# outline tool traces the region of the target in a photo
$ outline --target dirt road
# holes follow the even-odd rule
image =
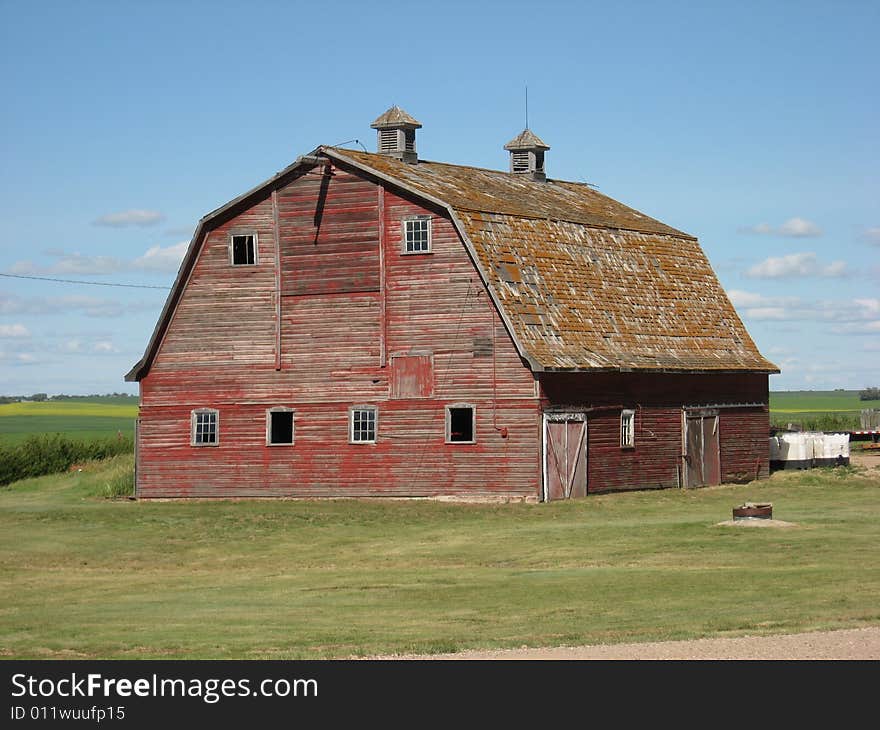
[[[880,626],[865,628],[783,635],[730,638],[714,638],[684,641],[589,646],[477,651],[423,656],[411,655],[380,658],[408,660],[419,659],[442,660],[718,660],[880,660]]]

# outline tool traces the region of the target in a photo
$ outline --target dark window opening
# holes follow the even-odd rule
[[[451,442],[468,442],[470,443],[474,441],[474,411],[472,407],[449,407],[449,436],[448,440]]]
[[[232,261],[233,265],[252,265],[256,263],[256,258],[255,237],[252,235],[232,235]]]
[[[294,415],[293,411],[270,411],[269,444],[292,444],[294,440]]]

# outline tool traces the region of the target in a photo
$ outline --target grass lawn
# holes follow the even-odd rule
[[[880,624],[880,480],[857,467],[776,473],[769,479],[747,485],[617,494],[549,504],[458,504],[424,501],[290,501],[138,502],[100,498],[104,485],[132,465],[128,455],[77,472],[19,482],[0,491],[0,656],[8,658],[335,658],[403,652],[444,652],[470,648],[569,645],[788,632]],[[743,501],[772,501],[775,518],[798,524],[788,529],[717,526]]]
[[[0,404],[0,443],[14,444],[22,441],[32,434],[60,433],[72,438],[85,439],[112,437],[121,432],[127,436],[133,436],[135,419],[138,413],[137,402],[106,398],[93,401],[81,399],[65,401],[23,402]]]

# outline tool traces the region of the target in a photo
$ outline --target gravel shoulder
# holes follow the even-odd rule
[[[880,626],[872,627],[780,635],[727,638],[710,638],[682,641],[587,646],[477,651],[468,651],[450,654],[373,657],[377,659],[412,660],[880,660]]]

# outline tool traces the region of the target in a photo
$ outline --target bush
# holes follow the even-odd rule
[[[880,400],[880,388],[876,387],[869,387],[859,392],[859,399],[863,401],[876,400]]]
[[[793,421],[791,416],[775,415],[771,417],[771,427],[785,430],[790,423],[803,431],[828,432],[839,432],[859,430],[859,417],[855,415],[827,413],[818,413],[814,415]]]
[[[0,445],[0,486],[22,479],[66,471],[75,463],[107,458],[115,455],[133,452],[133,438],[129,437],[103,439],[88,441],[70,439],[59,434],[30,436],[20,444],[14,446]]]

